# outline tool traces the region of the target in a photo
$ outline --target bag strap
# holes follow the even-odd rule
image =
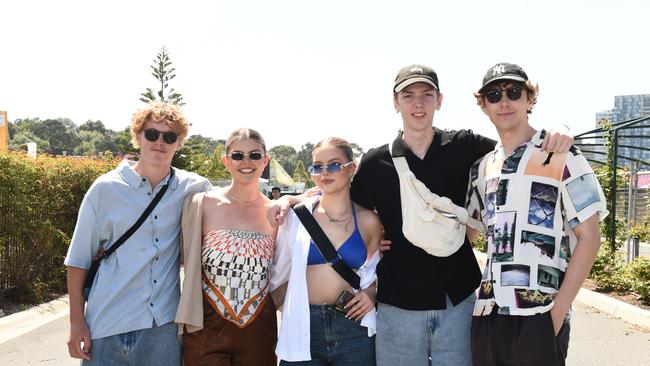
[[[305,205],[301,203],[294,206],[293,209],[296,214],[323,256],[336,272],[356,290],[360,290],[360,277],[345,263],[313,216],[309,211]]]
[[[174,170],[170,168],[170,174],[169,178],[167,182],[160,190],[153,199],[135,223],[109,248],[104,251],[96,260],[101,260],[107,258],[116,250],[131,236],[136,232],[157,205],[164,195],[168,189],[171,181],[174,176]]]
[[[397,155],[393,153],[393,142],[389,142],[389,151],[390,153],[396,169],[399,174],[404,173],[410,171],[410,169],[406,160],[404,156],[402,155]]]

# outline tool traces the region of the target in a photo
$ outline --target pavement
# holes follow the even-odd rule
[[[48,323],[69,314],[69,301],[67,295],[47,303],[36,306],[29,309],[0,318],[0,344],[27,333]]]

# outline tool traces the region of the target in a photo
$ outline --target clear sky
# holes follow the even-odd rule
[[[9,120],[31,117],[47,118],[68,117],[78,124],[99,119],[114,131],[126,128],[134,111],[144,105],[138,99],[146,87],[157,87],[148,67],[163,44],[168,48],[177,74],[171,86],[186,97],[184,111],[193,124],[191,132],[222,139],[237,127],[254,127],[266,137],[268,147],[286,143],[297,148],[307,141],[315,142],[327,136],[342,136],[366,149],[390,141],[402,123],[393,108],[391,90],[397,69],[414,62],[430,65],[437,71],[444,96],[442,110],[435,115],[434,124],[444,128],[469,128],[496,139],[492,125],[476,105],[472,93],[478,89],[486,69],[501,61],[519,63],[540,87],[540,98],[530,121],[537,127],[571,126],[572,134],[593,128],[596,112],[613,108],[614,95],[650,93],[650,78],[647,16],[650,12],[650,2],[642,0],[506,1],[360,1],[347,0],[243,1],[21,1],[4,1],[0,7],[0,110],[8,111]]]

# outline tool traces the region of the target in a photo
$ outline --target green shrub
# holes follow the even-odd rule
[[[74,228],[79,207],[85,193],[96,178],[116,165],[111,159],[101,160],[42,156],[31,158],[24,153],[0,154],[0,247],[0,295],[10,300],[25,302],[39,302],[47,299],[48,294],[64,291],[66,287],[65,269],[63,262]]]
[[[595,280],[598,287],[602,290],[607,291],[628,292],[631,288],[631,284],[628,277],[625,272],[623,262],[624,264],[622,252],[612,252],[608,246],[604,245],[600,247],[597,257],[591,270],[590,277]]]
[[[646,257],[638,257],[626,267],[626,272],[630,282],[631,282],[631,290],[639,295],[640,299],[646,303],[650,303],[650,260]]]
[[[481,252],[486,253],[487,249],[487,240],[484,234],[480,233],[471,243],[472,247],[477,250]]]

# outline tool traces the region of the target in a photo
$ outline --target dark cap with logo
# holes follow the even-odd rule
[[[488,69],[483,79],[483,84],[479,91],[481,94],[487,86],[492,83],[496,81],[503,80],[512,80],[517,81],[524,82],[528,81],[528,76],[521,67],[515,64],[505,63],[498,63],[489,69]]]
[[[438,79],[437,75],[433,69],[424,65],[413,64],[400,69],[396,77],[393,92],[398,93],[408,86],[418,82],[422,82],[431,85],[437,90],[439,90]]]

